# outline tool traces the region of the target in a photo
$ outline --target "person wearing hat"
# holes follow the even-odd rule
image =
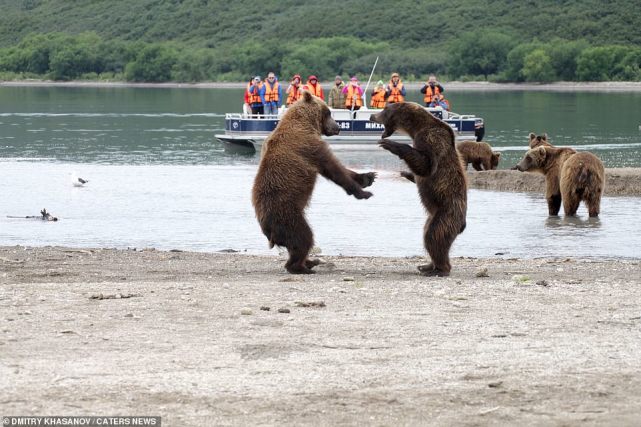
[[[345,86],[341,76],[337,75],[335,78],[335,85],[330,89],[328,100],[328,104],[330,108],[339,109],[345,108],[345,97],[342,91]]]
[[[286,103],[287,107],[288,106],[296,102],[301,96],[301,77],[299,74],[295,74],[292,79],[286,91],[287,95],[288,95]]]
[[[263,103],[264,89],[260,76],[255,76],[250,85],[248,89],[249,95],[249,104],[251,108],[253,115],[264,115],[264,107]]]
[[[308,78],[307,83],[303,86],[303,90],[307,90],[313,95],[318,97],[324,101],[324,96],[322,88],[315,75],[310,75]]]
[[[354,75],[350,80],[349,84],[343,88],[342,92],[345,96],[345,108],[353,110],[358,110],[362,107],[363,103],[363,91],[359,84],[358,79]]]
[[[406,94],[406,91],[398,73],[394,72],[391,76],[390,80],[386,88],[387,102],[389,104],[395,103],[404,102]]]
[[[387,95],[383,81],[379,80],[376,85],[371,94],[370,104],[371,108],[380,109],[385,108]]]
[[[444,89],[440,83],[436,79],[435,75],[431,74],[428,79],[428,83],[427,81],[420,90],[421,93],[425,95],[424,98],[425,106],[429,106],[432,101],[433,97],[437,96],[436,97],[439,102],[442,98],[442,94],[444,91]]]

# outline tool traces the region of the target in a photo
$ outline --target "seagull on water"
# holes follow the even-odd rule
[[[76,187],[83,187],[86,183],[90,182],[89,181],[77,176],[74,171],[72,174],[71,172],[71,177],[72,185]]]

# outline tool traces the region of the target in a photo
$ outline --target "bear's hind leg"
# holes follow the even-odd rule
[[[311,274],[315,272],[310,268],[318,264],[312,265],[316,261],[311,261],[307,259],[310,251],[313,246],[313,234],[311,229],[302,215],[291,222],[289,232],[289,240],[286,245],[289,253],[289,259],[285,265],[288,272],[294,274]]]
[[[598,217],[600,212],[600,207],[601,193],[600,191],[596,192],[588,191],[584,197],[584,201],[588,209],[589,217]]]
[[[574,190],[569,186],[564,185],[562,189],[562,201],[564,209],[565,216],[574,216],[578,209],[580,203],[583,190]]]
[[[453,226],[453,222],[444,215],[437,212],[429,221],[426,227],[424,238],[424,245],[432,261],[431,265],[433,269],[429,269],[430,264],[418,267],[422,275],[429,276],[438,276],[440,277],[449,276],[451,269],[451,265],[449,257],[449,251],[454,241],[458,234],[459,229]]]

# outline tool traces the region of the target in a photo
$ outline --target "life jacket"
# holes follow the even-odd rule
[[[312,85],[309,81],[303,86],[303,90],[308,90],[311,94],[316,96],[323,100],[324,100],[323,92],[320,84],[319,84],[317,80],[316,86]]]
[[[399,79],[399,81],[396,87],[394,87],[392,82],[390,79],[388,86],[390,90],[390,94],[387,100],[387,103],[395,103],[404,102],[404,97],[401,92],[402,92],[403,84]]]
[[[379,90],[375,92],[371,99],[370,106],[374,108],[384,108],[386,103],[385,97],[386,91],[383,89],[379,89]]]
[[[345,105],[348,109],[352,107],[352,102],[354,97],[357,98],[353,101],[355,101],[354,106],[356,107],[360,107],[363,105],[363,101],[361,93],[355,89],[353,85],[349,84],[347,89],[347,93],[345,99]]]
[[[249,95],[249,103],[250,105],[257,104],[262,104],[262,100],[259,93],[262,86],[262,82],[257,83],[259,84],[253,84],[253,89],[249,89],[250,86],[251,88],[251,83],[248,87]]]
[[[273,85],[269,86],[271,85],[267,81],[264,83],[265,89],[264,97],[265,101],[266,102],[278,102],[279,100],[279,82],[275,81]]]
[[[291,89],[289,93],[286,101],[286,105],[288,106],[296,102],[301,96],[301,90],[300,85],[298,86],[291,85]]]
[[[428,84],[427,85],[424,100],[425,103],[428,104],[432,101],[432,97],[435,95],[440,95],[440,90],[437,84],[434,87],[434,91],[432,91],[432,87]]]
[[[249,91],[250,85],[251,87],[251,83],[252,82],[248,83],[244,94],[244,102],[245,104],[249,104],[250,95]]]

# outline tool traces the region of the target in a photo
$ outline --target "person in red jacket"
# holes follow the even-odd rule
[[[307,83],[303,86],[303,90],[306,90],[318,97],[324,101],[324,97],[322,88],[316,76],[311,74],[308,78]]]

